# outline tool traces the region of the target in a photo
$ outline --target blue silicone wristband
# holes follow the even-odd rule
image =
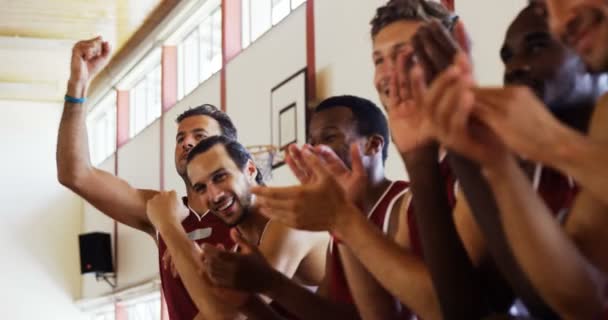
[[[66,94],[64,98],[65,102],[77,104],[83,104],[86,100],[86,98],[85,97],[81,98],[77,98],[70,96]]]

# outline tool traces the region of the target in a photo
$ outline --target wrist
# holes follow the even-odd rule
[[[436,144],[432,144],[422,147],[418,148],[414,150],[402,153],[401,152],[401,156],[408,170],[413,170],[410,168],[422,166],[435,165],[438,163],[439,155],[439,150]]]
[[[347,206],[341,207],[336,213],[336,219],[335,224],[331,230],[329,230],[334,236],[341,240],[348,238],[355,223],[357,219],[364,218],[364,214],[360,214],[360,210],[355,206],[350,204]]]
[[[166,234],[169,232],[171,232],[182,229],[181,222],[176,219],[164,216],[159,219],[154,219],[153,223],[158,231],[162,234]]]
[[[88,87],[88,85],[86,82],[78,80],[74,80],[70,79],[67,84],[67,89],[66,94],[72,97],[77,98],[83,98],[86,96],[86,92]]]
[[[513,168],[519,169],[519,167],[513,156],[509,155],[502,158],[497,159],[494,162],[486,164],[482,166],[481,171],[484,177],[490,182],[507,179],[511,174]]]

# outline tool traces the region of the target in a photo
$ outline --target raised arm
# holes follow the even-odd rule
[[[89,151],[86,124],[86,109],[82,103],[71,103],[66,100],[59,128],[56,158],[57,165],[58,179],[61,184],[69,188],[111,218],[152,235],[156,232],[146,216],[146,201],[155,195],[156,191],[135,189],[125,181],[109,173],[93,167],[89,158]],[[70,80],[68,82],[67,95],[76,98],[85,98],[90,81],[103,67],[107,62],[110,56],[110,45],[99,37],[94,39],[77,42],[72,51]]]

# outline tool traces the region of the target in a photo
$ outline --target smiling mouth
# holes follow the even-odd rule
[[[220,206],[215,207],[214,211],[218,212],[219,213],[225,214],[227,212],[223,212],[226,210],[230,208],[235,202],[235,198],[233,197]]]

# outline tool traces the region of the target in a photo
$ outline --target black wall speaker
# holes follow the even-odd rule
[[[114,272],[112,260],[111,238],[109,233],[93,232],[79,235],[80,258],[81,268],[81,272],[82,274],[94,272],[95,273],[110,273]]]

